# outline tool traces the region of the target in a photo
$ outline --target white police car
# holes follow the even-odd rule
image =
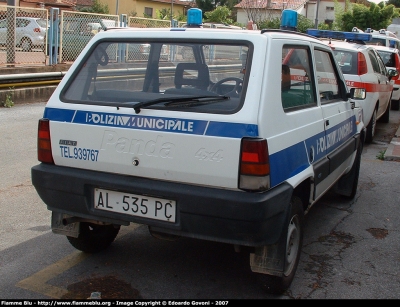
[[[389,69],[395,69],[400,74],[400,54],[398,49],[384,46],[374,46],[377,51],[381,57],[385,65]],[[393,90],[391,104],[391,110],[399,110],[400,92],[400,75],[398,74],[391,79],[393,83]]]
[[[364,122],[367,127],[366,142],[371,143],[375,134],[376,122],[379,118],[382,122],[388,123],[389,119],[390,106],[393,87],[393,83],[389,81],[396,73],[394,69],[388,72],[384,63],[374,47],[370,45],[366,45],[365,42],[371,40],[372,36],[366,33],[346,32],[323,30],[309,29],[306,33],[326,40],[322,40],[331,47],[344,75],[347,85],[353,93],[354,99],[358,100],[363,110]]]
[[[249,251],[250,268],[269,292],[280,293],[289,287],[295,275],[301,253],[304,228],[304,215],[330,188],[350,199],[356,195],[365,132],[361,110],[350,100],[344,78],[329,46],[314,38],[294,31],[297,15],[296,11],[286,10],[282,14],[283,29],[262,31],[191,28],[151,29],[113,29],[98,33],[80,54],[48,101],[38,129],[38,158],[41,163],[31,168],[32,183],[52,214],[52,228],[55,233],[66,235],[70,243],[79,250],[91,253],[105,249],[112,243],[121,227],[134,223],[147,225],[150,233],[159,238],[188,237],[232,244],[236,250]],[[127,56],[143,43],[151,44],[148,59],[132,60]],[[183,58],[179,50],[184,47],[190,49],[191,57]],[[168,57],[160,56],[165,48],[169,52]]]

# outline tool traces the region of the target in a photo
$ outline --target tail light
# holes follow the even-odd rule
[[[363,54],[359,52],[358,55],[358,75],[362,75],[367,73],[368,72],[367,67],[367,63],[364,54]]]
[[[50,121],[47,119],[41,119],[39,120],[38,129],[38,141],[37,145],[38,155],[38,159],[40,162],[54,164],[54,159],[53,161],[52,153],[50,135],[50,130],[49,125]]]
[[[33,32],[40,33],[41,31],[41,29],[39,28],[35,28],[34,27]]]
[[[239,188],[243,190],[256,192],[259,191],[264,191],[270,188],[270,171],[268,147],[267,141],[265,139],[247,138],[242,138],[240,160],[239,183]]]

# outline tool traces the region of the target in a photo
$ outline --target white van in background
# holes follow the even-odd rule
[[[365,32],[366,33],[371,33],[372,35],[372,40],[368,42],[366,42],[366,44],[371,45],[384,46],[399,49],[400,45],[400,40],[395,33],[391,31],[388,29],[383,29],[379,30],[379,31],[368,28]]]
[[[387,28],[387,30],[393,33],[397,36],[399,36],[400,34],[400,24],[390,24]]]
[[[400,49],[400,39],[392,32],[385,29],[378,30],[374,30],[370,28],[368,28],[364,31],[356,27],[352,27],[352,32],[364,33],[368,33],[372,34],[372,38],[370,41],[366,41],[365,44],[369,45],[384,46]]]

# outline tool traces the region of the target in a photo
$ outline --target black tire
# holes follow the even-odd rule
[[[361,141],[357,150],[355,161],[350,171],[346,174],[341,177],[335,185],[334,188],[335,193],[336,193],[350,199],[354,198],[357,192],[359,178],[359,174],[361,161],[361,156],[363,148],[363,144]]]
[[[389,123],[390,113],[391,105],[391,101],[389,101],[389,103],[386,109],[384,114],[380,117],[379,122],[385,123]]]
[[[377,110],[375,109],[372,116],[370,121],[367,126],[366,131],[366,135],[365,142],[367,143],[371,143],[373,139],[375,134],[376,125],[377,119],[376,121],[377,114]]]
[[[108,225],[100,225],[82,222],[80,224],[80,233],[78,238],[71,237],[67,236],[68,240],[72,246],[81,251],[88,253],[96,253],[101,251],[107,248],[115,239],[119,231],[120,226]]]
[[[284,270],[282,276],[276,276],[261,274],[257,273],[260,280],[262,288],[267,292],[271,294],[281,294],[289,288],[294,278],[300,258],[303,243],[304,223],[304,212],[301,199],[293,196],[291,204],[291,210],[286,229],[285,234],[282,238],[285,242],[284,244],[285,248],[284,259]]]
[[[397,110],[398,112],[399,108],[399,100],[392,100],[391,105],[391,110]]]

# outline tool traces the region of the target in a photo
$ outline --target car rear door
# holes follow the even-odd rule
[[[356,148],[356,141],[354,137],[357,131],[355,121],[354,111],[350,103],[346,97],[346,88],[344,79],[335,61],[333,54],[327,50],[315,48],[315,58],[317,78],[317,96],[319,97],[325,124],[325,138],[321,138],[317,141],[316,152],[326,152],[326,160],[315,166],[315,197],[316,199],[323,194],[346,169],[351,164],[354,152]]]
[[[393,86],[390,82],[387,72],[387,70],[381,58],[374,49],[369,49],[368,53],[374,72],[375,77],[376,76],[377,80],[376,91],[379,92],[379,98],[378,119],[385,112],[387,108],[390,103],[390,99],[392,94]]]

